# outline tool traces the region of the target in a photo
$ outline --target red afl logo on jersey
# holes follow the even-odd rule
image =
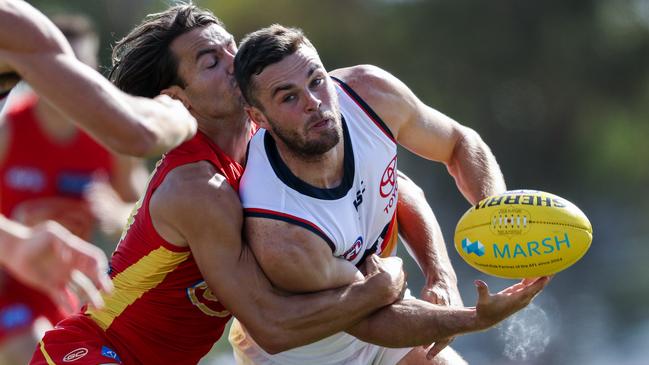
[[[358,255],[360,253],[363,241],[362,236],[358,237],[354,243],[343,255],[344,258],[349,261],[353,261]]]
[[[391,195],[395,189],[397,177],[396,160],[397,156],[395,155],[386,168],[381,179],[380,187],[380,191],[381,197],[385,198]]]

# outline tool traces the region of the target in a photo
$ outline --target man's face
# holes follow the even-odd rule
[[[171,49],[178,61],[178,72],[185,85],[182,91],[184,101],[192,114],[199,120],[211,120],[224,118],[241,112],[243,107],[242,98],[233,76],[233,63],[237,48],[233,36],[219,25],[213,24],[206,27],[195,29],[176,38],[171,44]]]
[[[332,149],[341,140],[342,128],[337,97],[333,84],[322,64],[315,49],[302,44],[295,53],[274,64],[268,66],[258,75],[253,76],[253,95],[261,107],[250,107],[252,118],[295,153],[307,157],[316,157]]]

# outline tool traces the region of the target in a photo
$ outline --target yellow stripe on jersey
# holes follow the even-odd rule
[[[92,308],[86,312],[103,330],[107,330],[115,319],[130,305],[132,304],[145,293],[159,284],[165,279],[166,275],[172,272],[190,255],[190,251],[182,252],[174,252],[164,247],[160,247],[152,251],[122,272],[116,275],[113,279],[114,291],[109,294],[104,294],[105,307],[101,309]]]
[[[43,341],[39,341],[39,346],[40,350],[48,365],[56,365],[56,364],[49,355],[45,349],[45,345],[44,345]]]
[[[397,247],[398,239],[398,225],[397,221],[396,212],[395,212],[392,223],[393,227],[390,228],[389,236],[384,239],[389,241],[382,252],[381,251],[380,257],[386,258],[387,257],[395,256]]]

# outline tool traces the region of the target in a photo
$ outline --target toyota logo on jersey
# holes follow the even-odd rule
[[[358,255],[361,251],[363,240],[362,236],[359,236],[354,243],[343,255],[344,258],[349,261],[353,261]]]
[[[395,188],[396,184],[397,177],[396,160],[397,156],[395,155],[393,159],[389,163],[385,170],[381,179],[380,186],[380,193],[381,197],[386,198],[392,194]]]

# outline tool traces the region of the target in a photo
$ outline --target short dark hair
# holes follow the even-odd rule
[[[244,38],[235,57],[235,76],[239,87],[247,103],[258,107],[262,107],[256,101],[253,95],[252,75],[258,75],[268,66],[281,61],[286,57],[295,53],[302,44],[313,48],[313,46],[303,33],[301,29],[287,27],[277,24],[272,25],[249,34]]]
[[[210,11],[199,8],[189,3],[174,6],[163,12],[148,15],[141,24],[136,27],[126,36],[114,45],[112,57],[112,68],[108,78],[119,88],[128,93],[139,96],[152,97],[159,95],[161,91],[173,85],[185,86],[184,82],[178,74],[178,61],[170,48],[171,43],[178,37],[197,28],[201,28],[214,24],[224,27],[223,23]]]

